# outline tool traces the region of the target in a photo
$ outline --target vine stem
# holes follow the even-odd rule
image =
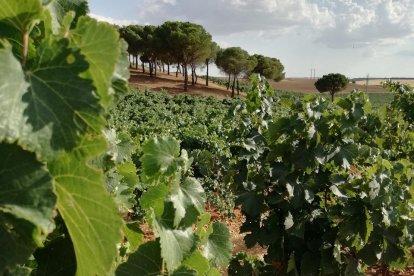
[[[28,51],[29,34],[30,33],[26,32],[23,35],[23,48],[22,63],[24,67],[25,64],[27,59]]]

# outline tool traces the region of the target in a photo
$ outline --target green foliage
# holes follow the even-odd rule
[[[268,79],[276,81],[280,81],[284,79],[285,75],[284,71],[284,67],[280,61],[281,60],[279,60],[275,58],[266,57],[262,55],[256,55],[258,54],[252,56],[257,60],[257,64],[256,66],[252,71],[252,73],[261,74],[259,75],[263,76]]]
[[[166,274],[177,275],[190,273],[195,275],[196,271],[203,271],[200,275],[207,275],[210,270],[217,265],[225,267],[229,259],[231,249],[227,227],[213,223],[212,232],[202,236],[200,230],[209,224],[208,220],[197,226],[197,231],[192,227],[204,217],[204,192],[197,180],[187,176],[191,161],[184,150],[180,153],[179,143],[174,138],[152,138],[144,143],[141,160],[145,175],[145,184],[147,188],[142,197],[142,206],[147,212],[147,219],[153,229],[157,240],[146,243],[140,246],[137,252],[132,254],[126,263],[119,266],[116,274],[125,275],[141,273],[146,271],[156,274]],[[149,256],[154,261],[150,264],[143,260],[143,256]],[[209,248],[205,258],[202,254],[201,247]],[[147,169],[154,163],[157,170]],[[214,259],[210,257],[212,253],[216,254]]]
[[[252,89],[248,94],[246,104],[235,111],[233,119],[239,122],[237,137],[243,137],[240,142],[234,168],[239,171],[234,178],[240,192],[238,202],[247,218],[241,230],[247,233],[245,241],[248,248],[257,244],[268,247],[265,263],[270,264],[281,264],[273,267],[276,273],[286,273],[295,271],[301,275],[315,274],[338,275],[342,273],[359,274],[370,265],[381,263],[391,267],[404,267],[411,261],[409,250],[413,245],[412,232],[412,168],[411,126],[391,110],[379,115],[371,110],[367,96],[360,92],[355,92],[331,104],[323,98],[305,97],[299,100],[285,99],[279,102],[270,97],[269,86],[254,80]],[[287,107],[286,113],[275,116],[272,111],[275,104],[281,104]],[[400,132],[396,134],[389,129],[398,122]],[[398,104],[398,98],[392,106]]]
[[[0,167],[0,233],[3,249],[0,259],[0,274],[17,273],[35,268],[36,273],[49,274],[57,271],[63,275],[76,273],[80,275],[106,275],[112,270],[118,254],[117,245],[122,239],[120,232],[122,224],[115,202],[105,190],[103,168],[92,161],[106,151],[106,140],[101,136],[105,123],[105,109],[111,104],[113,92],[122,93],[126,90],[127,71],[119,69],[119,64],[125,64],[125,55],[121,53],[122,46],[117,33],[109,24],[98,22],[83,15],[87,13],[87,2],[80,0],[62,0],[48,1],[30,0],[26,1],[1,1],[0,22],[0,60],[2,64],[0,76],[0,154],[3,158]],[[55,266],[44,263],[53,259]],[[35,258],[27,262],[32,253]],[[60,254],[52,254],[56,249]]]
[[[192,166],[193,176],[199,180],[205,190],[210,203],[224,213],[230,215],[234,205],[234,197],[227,181],[222,178],[230,152],[227,141],[222,137],[226,137],[226,133],[233,130],[232,123],[224,120],[232,104],[239,101],[219,101],[213,98],[194,97],[181,95],[171,97],[165,94],[147,92],[143,93],[135,91],[119,102],[118,106],[111,110],[110,127],[120,133],[127,131],[131,136],[132,140],[143,141],[156,135],[169,136],[181,140],[181,147],[187,151],[194,160]],[[164,155],[163,160],[167,162],[155,166],[165,166],[161,170],[167,170],[169,165],[172,172],[175,165],[168,162],[171,158],[171,150],[167,149],[159,153]],[[138,147],[133,159],[138,170],[145,169],[138,158],[142,155],[142,147]],[[155,171],[151,165],[148,169]],[[174,149],[172,153],[176,153],[178,149]]]
[[[349,82],[348,77],[347,79],[344,75],[337,73],[330,73],[332,74],[325,75],[320,78],[315,82],[315,86],[318,91],[322,93],[324,92],[328,92],[331,94],[332,102],[334,98],[334,94],[344,89],[345,89]]]

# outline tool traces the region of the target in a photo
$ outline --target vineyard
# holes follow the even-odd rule
[[[384,275],[395,269],[403,269],[413,264],[414,230],[414,90],[406,85],[389,82],[383,85],[394,96],[391,101],[373,106],[367,94],[356,91],[332,101],[313,95],[300,96],[274,91],[266,80],[255,74],[243,87],[244,99],[223,99],[137,91],[128,87],[129,76],[127,46],[113,26],[91,19],[81,1],[0,0],[0,157],[0,274],[7,275],[227,275],[363,275],[367,269],[377,268]],[[225,224],[209,212],[213,209],[224,217],[233,217],[235,208],[240,208],[244,221],[239,231],[245,234],[245,247],[263,247],[264,256],[250,256],[244,252],[233,255],[230,232]],[[143,227],[150,229],[151,235],[145,235]]]

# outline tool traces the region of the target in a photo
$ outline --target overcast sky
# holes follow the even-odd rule
[[[168,20],[189,21],[203,25],[221,47],[238,46],[249,52],[279,58],[285,67],[287,77],[309,77],[311,68],[315,68],[317,76],[333,72],[343,73],[349,77],[364,77],[368,74],[372,77],[414,77],[414,0],[117,0],[89,0],[91,15],[98,19],[122,25],[129,24],[149,24],[158,25]]]

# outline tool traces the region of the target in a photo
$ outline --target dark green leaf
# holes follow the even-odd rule
[[[35,248],[43,244],[46,237],[54,228],[53,218],[56,202],[56,196],[53,191],[52,180],[49,174],[45,169],[42,164],[38,162],[34,154],[23,150],[19,146],[0,143],[0,177],[0,239],[1,243],[0,258],[0,273],[2,274],[6,266],[9,266],[26,261]]]
[[[160,245],[158,240],[154,241],[151,241],[144,244],[139,247],[138,251],[130,255],[127,262],[122,264],[117,268],[116,273],[117,276],[130,276],[137,275],[148,276],[152,276],[161,275],[162,273],[163,262],[161,258],[161,252]]]
[[[204,253],[205,256],[214,263],[222,267],[226,267],[229,262],[231,258],[232,246],[230,239],[229,231],[226,225],[222,223],[215,222],[213,225],[213,232],[209,237],[205,246]]]

